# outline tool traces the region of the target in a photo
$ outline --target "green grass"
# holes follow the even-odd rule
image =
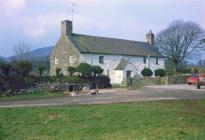
[[[17,96],[9,96],[3,95],[5,96],[0,96],[0,101],[3,100],[12,100],[27,99],[33,99],[37,98],[50,97],[54,97],[65,96],[61,93],[51,93],[46,91],[42,91],[42,92],[31,93]]]
[[[177,139],[192,140],[205,140],[205,100],[181,100],[179,101],[163,101],[143,102],[131,103],[115,104],[99,105],[77,106],[40,107],[18,108],[0,108],[0,139],[15,140],[139,140],[161,140],[173,140]]]

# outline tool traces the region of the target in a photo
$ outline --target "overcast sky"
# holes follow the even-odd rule
[[[193,21],[201,25],[202,28],[205,29],[205,0],[72,0],[76,5],[74,13],[74,31],[75,33],[118,38],[141,41],[145,41],[145,34],[151,29],[156,34],[161,30],[167,27],[171,21],[179,19],[186,21]],[[14,45],[21,41],[29,42],[32,49],[55,45],[60,35],[60,21],[66,19],[71,19],[71,15],[72,5],[70,0],[0,0],[0,56],[10,56],[14,54]]]

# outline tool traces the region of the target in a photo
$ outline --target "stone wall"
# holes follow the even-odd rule
[[[179,75],[181,76],[173,76],[157,77],[150,77],[138,78],[136,79],[132,78],[126,79],[127,88],[128,87],[135,89],[139,88],[145,85],[163,85],[178,84],[186,84],[186,80],[188,76],[184,75]]]
[[[61,71],[64,75],[68,75],[68,74],[67,70],[68,66],[74,66],[74,67],[78,66],[80,62],[79,61],[79,52],[74,46],[69,36],[61,36],[61,37],[53,50],[50,57],[50,75],[53,76],[57,73],[55,72],[56,68],[61,68],[62,71]],[[58,59],[58,63],[56,65],[55,60],[56,59]],[[72,61],[70,60],[72,57]]]

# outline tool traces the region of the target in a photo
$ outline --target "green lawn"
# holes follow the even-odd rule
[[[0,96],[0,101],[3,100],[11,100],[26,99],[33,99],[37,98],[50,97],[54,97],[65,96],[61,93],[52,93],[45,91],[41,92],[39,92],[26,94],[17,96],[7,96],[3,95],[5,96]]]
[[[182,100],[180,101],[161,101],[145,102],[129,103],[115,104],[99,105],[77,106],[40,107],[18,108],[0,108],[0,139],[5,140],[59,140],[133,140],[158,140],[162,139],[171,140],[179,139],[190,140],[205,140],[205,100]]]

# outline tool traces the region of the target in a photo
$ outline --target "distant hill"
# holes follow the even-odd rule
[[[39,48],[32,51],[25,55],[25,59],[30,60],[38,61],[41,60],[45,60],[49,58],[50,54],[51,50],[52,52],[53,46],[49,47]],[[19,59],[18,56],[13,56],[5,58],[4,58],[6,61],[17,60]]]

